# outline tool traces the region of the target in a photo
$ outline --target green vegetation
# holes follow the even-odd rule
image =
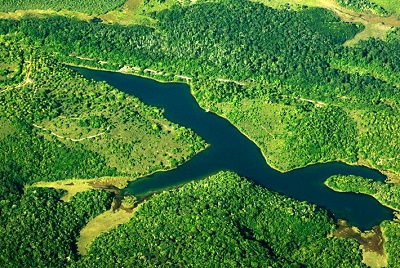
[[[373,2],[382,7],[390,13],[399,15],[400,13],[400,7],[398,2],[397,1],[385,0],[373,0]]]
[[[1,200],[0,231],[0,266],[5,267],[65,267],[79,258],[76,249],[76,240],[79,235],[79,231],[84,227],[89,220],[110,207],[111,203],[110,194],[104,191],[94,190],[80,193],[75,196],[68,203],[58,200],[64,192],[58,190],[42,188],[30,188],[22,195],[20,200],[8,206],[5,200]]]
[[[145,105],[136,98],[118,91],[106,84],[85,80],[60,62],[113,70],[131,66],[140,75],[150,75],[163,80],[175,80],[179,76],[191,78],[192,91],[201,106],[226,117],[259,145],[268,161],[278,169],[287,170],[317,162],[340,160],[352,163],[363,161],[378,168],[400,172],[400,160],[396,153],[400,144],[398,114],[399,110],[400,30],[394,30],[385,41],[372,39],[360,43],[354,47],[342,47],[343,43],[362,30],[362,26],[345,23],[326,9],[297,6],[295,11],[284,7],[278,10],[251,1],[233,0],[176,5],[167,0],[161,6],[154,0],[130,3],[142,17],[139,22],[153,27],[139,25],[127,26],[103,24],[96,20],[88,22],[64,17],[26,18],[19,20],[0,20],[0,212],[1,226],[1,266],[16,264],[23,258],[35,266],[153,266],[157,265],[192,266],[209,263],[214,266],[341,267],[360,267],[360,253],[354,241],[328,237],[335,225],[324,211],[305,203],[297,202],[252,185],[230,173],[221,173],[202,182],[192,183],[173,191],[161,194],[142,207],[130,222],[98,238],[89,249],[89,255],[82,258],[77,254],[75,243],[79,232],[89,220],[110,206],[110,197],[104,192],[81,192],[69,203],[60,202],[61,192],[49,189],[23,188],[33,182],[112,176],[138,177],[159,170],[176,167],[204,148],[206,143],[192,131],[167,121],[159,109]],[[397,186],[361,181],[350,189],[357,192],[380,188],[374,194],[389,206],[398,207]],[[385,222],[384,233],[388,240],[385,245],[391,264],[396,267],[397,223]],[[121,1],[108,1],[104,7],[98,1],[94,5],[78,2],[79,10],[93,14],[99,14],[121,5]],[[64,8],[77,10],[67,2],[50,8],[57,10]],[[2,1],[0,6],[14,10],[22,7]],[[47,239],[47,226],[53,226]],[[24,5],[43,4],[24,1]],[[55,229],[54,221],[61,225]]]
[[[77,194],[67,203],[60,200],[64,193],[59,190],[25,187],[35,182],[64,180],[73,178],[77,179],[124,175],[133,178],[159,170],[174,167],[205,147],[205,142],[192,131],[167,121],[159,109],[145,105],[136,98],[116,90],[107,84],[86,80],[25,39],[21,39],[16,35],[2,35],[0,39],[0,54],[4,59],[3,68],[10,71],[2,76],[0,87],[0,223],[0,266],[5,267],[14,266],[65,267],[79,257],[76,247],[76,242],[80,231],[90,220],[110,207],[112,198],[109,193],[102,191],[87,191]]]
[[[362,267],[359,247],[355,241],[350,239],[340,239],[330,236],[335,226],[325,212],[313,205],[295,201],[256,186],[235,174],[227,172],[222,172],[203,180],[187,184],[180,188],[156,196],[139,208],[134,217],[128,222],[105,234],[100,235],[89,247],[88,255],[81,259],[76,266],[111,266],[115,265],[141,267],[164,265],[169,266],[192,266],[241,267]]]
[[[343,161],[353,163],[357,161],[355,150],[356,145],[355,141],[356,131],[354,122],[351,121],[345,111],[340,108],[328,106],[316,108],[314,105],[306,105],[302,108],[298,108],[294,113],[287,114],[285,120],[287,124],[284,137],[285,143],[283,150],[288,151],[288,159],[298,159],[298,164],[305,165],[309,163],[334,161],[339,159]],[[302,159],[303,163],[300,162]]]
[[[388,15],[388,11],[383,8],[383,7],[375,2],[379,2],[374,0],[373,1],[367,0],[336,0],[337,2],[343,6],[356,11],[365,12],[371,12],[378,15]]]
[[[82,12],[90,14],[102,14],[121,6],[125,1],[125,0],[81,0],[80,1],[72,0],[63,1],[55,0],[39,1],[41,0],[0,0],[0,12],[11,12],[17,10],[30,10],[35,9],[44,10],[51,9],[57,11],[64,9]]]
[[[384,205],[394,209],[400,212],[400,185],[396,184],[387,184],[379,181],[375,181],[371,179],[350,175],[347,176],[339,175],[328,177],[325,183],[326,185],[336,191],[351,192],[366,194],[371,195]]]

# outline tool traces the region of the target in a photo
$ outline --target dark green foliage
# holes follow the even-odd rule
[[[54,0],[48,0],[44,1],[38,0],[0,0],[0,11],[5,12],[11,12],[17,10],[22,10],[37,9],[44,10],[51,9],[57,11],[64,9],[86,13],[91,14],[102,14],[121,6],[126,0],[71,0],[64,1]]]
[[[384,109],[375,111],[366,111],[359,115],[360,125],[363,130],[358,140],[359,153],[362,158],[368,158],[377,168],[384,169],[391,169],[396,171],[400,171],[400,157],[397,152],[400,150],[400,123],[398,114],[398,110],[389,106]],[[389,100],[388,104],[392,105]]]
[[[40,180],[51,181],[59,180],[69,178],[87,178],[99,176],[110,176],[116,174],[115,169],[108,167],[104,158],[96,153],[86,150],[79,144],[67,146],[56,139],[52,141],[46,140],[43,136],[36,134],[32,127],[15,125],[19,134],[18,136],[10,135],[0,140],[0,148],[2,148],[0,155],[0,161],[2,164],[0,170],[4,172],[5,181],[12,181],[12,183],[18,183],[22,184],[35,182]]]
[[[246,180],[232,173],[223,172],[199,182],[190,183],[180,188],[156,196],[142,206],[129,223],[120,226],[108,233],[100,236],[91,245],[88,255],[78,262],[79,267],[111,266],[122,267],[145,267],[163,265],[169,266],[212,267],[292,267],[361,267],[361,258],[358,246],[354,241],[346,239],[328,238],[335,225],[323,210],[303,202],[298,202],[280,195],[272,193],[260,187],[256,187]]]
[[[117,174],[105,162],[104,157],[78,144],[68,146],[59,140],[47,140],[32,124],[54,119],[67,110],[72,116],[81,106],[88,110],[102,110],[101,103],[115,103],[115,113],[123,108],[124,94],[83,94],[69,89],[76,85],[80,87],[93,86],[77,78],[75,83],[71,75],[54,60],[40,56],[30,59],[31,50],[42,51],[63,61],[116,70],[126,64],[154,70],[191,76],[203,87],[200,97],[214,105],[224,102],[240,105],[240,101],[247,99],[263,99],[297,106],[297,113],[285,115],[282,119],[286,127],[286,147],[293,167],[319,161],[343,160],[354,163],[357,152],[375,164],[381,163],[378,156],[384,153],[386,161],[381,167],[398,169],[398,161],[390,161],[399,143],[391,138],[396,131],[390,123],[396,122],[396,105],[399,99],[398,82],[398,34],[394,33],[387,43],[371,40],[354,49],[341,47],[342,43],[360,31],[360,27],[342,22],[329,11],[307,7],[300,11],[276,10],[248,1],[226,1],[222,3],[207,3],[175,8],[153,15],[158,22],[156,29],[140,26],[124,27],[57,17],[42,19],[0,20],[0,34],[7,44],[13,37],[30,53],[24,53],[22,49],[3,49],[2,60],[12,59],[0,71],[0,79],[5,85],[21,85],[25,76],[23,63],[30,60],[37,72],[33,73],[34,84],[23,86],[18,92],[8,91],[0,95],[0,117],[16,119],[11,124],[19,134],[0,137],[0,184],[2,231],[0,235],[11,241],[0,245],[5,248],[1,260],[6,265],[20,261],[13,252],[36,260],[29,265],[46,266],[64,266],[68,257],[77,259],[72,243],[78,231],[90,217],[90,209],[75,214],[68,204],[58,201],[59,194],[48,190],[29,191],[23,195],[23,185],[39,180],[51,180],[75,177],[91,177]],[[222,173],[215,177],[159,196],[145,205],[131,222],[96,240],[88,256],[78,262],[77,266],[199,266],[209,262],[211,266],[352,267],[361,266],[360,252],[354,241],[326,238],[335,226],[325,212],[311,205],[294,201],[253,186],[230,173]],[[43,225],[36,222],[36,215],[43,215],[43,223],[52,226],[53,220],[65,221],[69,215],[77,215],[79,220],[63,227],[51,237],[60,249],[59,256],[41,232]],[[364,109],[371,120],[366,120],[373,131],[363,133],[355,149],[357,138],[355,123],[347,115],[355,108]],[[27,219],[28,226],[16,231],[14,241],[20,241],[32,224],[39,232],[25,241],[30,245],[18,249],[12,242],[11,223],[24,224],[23,215],[35,215]],[[109,117],[91,115],[80,119],[79,126],[105,128],[111,122]],[[158,113],[144,108],[120,118],[129,123],[130,118],[162,117]],[[120,153],[129,156],[137,144],[136,140],[122,145],[110,154]],[[365,74],[338,67],[339,63],[357,63],[368,70]],[[160,125],[155,123],[140,134],[145,136],[160,133]],[[315,103],[324,102],[323,108],[300,104],[303,98]],[[103,12],[93,6],[86,5],[89,13]],[[190,141],[195,134],[182,129]],[[158,169],[156,165],[146,167],[150,171]],[[27,201],[37,204],[30,210]],[[76,202],[77,212],[84,202]],[[42,196],[37,201],[34,196],[37,192]],[[230,81],[216,82],[219,77]],[[202,144],[199,139],[196,145],[200,149]],[[66,90],[54,93],[54,88]],[[387,110],[393,116],[385,117]],[[42,261],[36,256],[46,256]]]
[[[308,9],[298,12],[283,10],[276,10],[248,1],[227,1],[231,3],[208,3],[186,8],[177,8],[160,13],[157,17],[160,21],[159,26],[165,33],[169,54],[179,61],[186,61],[190,59],[193,63],[184,65],[182,71],[184,73],[197,73],[206,75],[227,77],[237,80],[244,80],[249,78],[267,80],[267,81],[291,77],[299,73],[309,69],[310,65],[325,65],[321,58],[331,44],[341,44],[356,33],[356,27],[341,22],[330,13],[322,9]]]
[[[80,193],[75,196],[67,203],[59,200],[63,193],[58,190],[43,188],[30,188],[25,192],[20,201],[10,206],[1,206],[0,241],[0,265],[3,267],[64,267],[78,258],[76,247],[76,240],[79,235],[79,231],[83,228],[88,221],[96,216],[110,207],[111,203],[111,197],[110,193],[104,191],[96,190]]]

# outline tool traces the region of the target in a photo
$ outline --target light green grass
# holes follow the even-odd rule
[[[400,1],[398,0],[373,0],[373,2],[382,7],[390,13],[398,15],[400,15]]]

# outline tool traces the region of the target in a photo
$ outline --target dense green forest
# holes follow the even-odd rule
[[[70,202],[64,202],[59,200],[63,193],[54,189],[38,188],[30,188],[22,195],[20,200],[13,202],[12,206],[8,206],[4,204],[5,200],[1,200],[0,231],[0,265],[3,267],[64,267],[75,261],[79,258],[76,247],[76,240],[79,235],[79,231],[86,225],[88,221],[106,210],[110,208],[112,199],[110,193],[100,190],[94,190],[80,193],[73,197]]]
[[[39,46],[66,62],[116,70],[126,65],[138,67],[138,73],[150,75],[145,69],[157,70],[157,79],[170,80],[177,75],[189,76],[194,81],[192,89],[198,101],[205,108],[224,115],[257,143],[277,168],[285,170],[311,163],[339,159],[353,163],[359,159],[366,160],[374,167],[400,170],[399,161],[380,161],[374,155],[387,159],[393,158],[384,143],[398,143],[397,138],[394,142],[391,137],[396,136],[396,130],[382,131],[386,125],[377,120],[375,124],[370,126],[379,130],[367,134],[363,132],[362,122],[356,117],[361,113],[369,115],[379,113],[396,113],[399,96],[397,77],[398,62],[396,57],[399,46],[398,32],[392,32],[387,42],[374,40],[363,41],[354,48],[341,47],[342,43],[356,34],[363,27],[342,22],[330,12],[317,8],[304,8],[298,11],[273,9],[260,4],[244,1],[226,1],[222,3],[206,3],[183,7],[175,6],[170,9],[150,14],[158,21],[157,30],[143,26],[129,26],[107,25],[57,17],[43,19],[3,20],[1,24],[2,34],[14,33],[32,46]],[[297,115],[280,115],[279,119],[291,135],[273,133],[278,128],[273,128],[271,133],[283,146],[272,148],[263,128],[255,127],[230,115],[241,113],[242,103],[250,99],[260,106],[253,109],[269,110],[272,104],[296,106]],[[292,146],[300,137],[310,137],[316,140],[305,140],[308,146]],[[343,131],[337,131],[337,137],[331,142],[331,134],[340,123],[345,121],[350,123],[340,124]],[[317,127],[316,123],[321,124],[328,118],[336,124],[326,124],[325,130]],[[317,108],[304,108],[304,103],[314,104]],[[285,148],[292,148],[291,155],[286,158],[288,152]],[[237,81],[240,85],[226,81]],[[313,113],[318,116],[311,120]],[[292,159],[289,166],[287,159]],[[297,128],[298,123],[304,127]]]
[[[227,172],[222,172],[203,180],[187,184],[180,188],[157,195],[141,207],[129,223],[120,226],[106,234],[101,235],[90,245],[89,254],[77,262],[77,267],[119,266],[148,267],[163,265],[171,267],[183,266],[198,267],[204,266],[223,267],[362,267],[359,246],[352,239],[340,239],[330,236],[336,226],[325,211],[304,202],[298,202],[256,186],[235,174]]]
[[[148,14],[154,21],[154,27],[107,25],[94,21],[88,22],[66,17],[25,18],[18,20],[0,20],[0,228],[1,266],[15,265],[96,267],[101,266],[199,266],[209,262],[213,266],[330,267],[361,267],[361,254],[355,241],[330,236],[335,227],[327,212],[312,205],[290,199],[257,187],[233,174],[225,173],[158,195],[142,206],[132,220],[95,240],[85,258],[76,253],[75,242],[80,230],[92,218],[111,206],[111,195],[101,191],[82,192],[68,203],[58,200],[63,193],[50,189],[24,188],[33,182],[122,175],[134,178],[156,171],[176,167],[207,146],[205,142],[191,130],[167,121],[160,109],[147,106],[134,97],[118,91],[107,84],[88,81],[65,67],[64,63],[114,70],[127,66],[134,67],[135,73],[165,80],[190,78],[192,92],[202,107],[227,118],[260,147],[269,163],[280,170],[288,170],[313,163],[340,160],[350,163],[361,162],[382,169],[400,172],[400,160],[397,153],[400,142],[399,113],[400,30],[394,30],[383,40],[362,41],[353,47],[343,47],[343,43],[363,30],[363,26],[343,22],[331,12],[320,8],[299,7],[276,10],[254,2],[242,0],[226,0],[218,3],[201,1],[193,5],[173,5],[171,9]],[[26,1],[0,1],[3,11],[32,8],[70,9],[95,14],[102,13],[121,5],[122,1],[62,3]],[[382,203],[398,208],[397,186],[363,180],[349,181],[342,185],[356,192],[373,193]],[[382,224],[389,266],[398,267],[398,222],[389,221]],[[363,1],[364,5],[356,8],[376,8],[372,2]]]
[[[81,12],[89,14],[102,14],[121,6],[126,1],[124,0],[82,0],[78,1],[74,0],[61,1],[57,0],[48,0],[44,1],[36,0],[0,0],[0,12],[11,12],[17,10],[30,10],[35,9],[44,10],[51,9],[57,11],[64,9]]]

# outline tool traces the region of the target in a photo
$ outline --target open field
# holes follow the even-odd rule
[[[99,215],[93,219],[80,231],[80,235],[78,239],[77,244],[78,252],[82,255],[87,255],[87,248],[93,240],[101,234],[101,233],[106,232],[117,227],[118,225],[123,224],[129,221],[136,211],[140,206],[138,206],[133,210],[128,212],[128,211],[121,209],[114,211],[111,209]]]
[[[125,188],[128,182],[134,180],[133,178],[123,177],[101,177],[103,178],[85,179],[70,179],[51,182],[37,182],[28,187],[34,187],[49,188],[62,189],[68,192],[61,199],[64,201],[68,202],[72,196],[80,192],[86,191],[91,189],[98,188],[101,186],[106,186],[110,185],[114,186],[118,188]]]
[[[400,16],[400,2],[397,0],[373,0],[373,2],[382,7],[390,13],[395,14],[398,16]]]

